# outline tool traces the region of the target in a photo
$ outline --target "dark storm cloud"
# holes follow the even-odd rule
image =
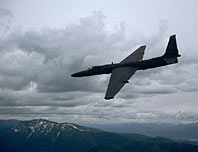
[[[110,56],[114,58],[115,51],[120,49],[121,46],[115,46],[120,43],[121,43],[125,37],[121,29],[109,35],[104,29],[104,25],[103,20],[104,16],[97,11],[93,16],[81,19],[79,23],[80,24],[67,26],[65,29],[61,30],[46,29],[39,32],[33,31],[23,32],[19,30],[11,33],[4,42],[10,45],[6,47],[3,43],[0,47],[2,48],[1,65],[1,74],[2,78],[0,82],[1,88],[5,88],[17,90],[21,90],[28,86],[31,81],[37,83],[37,90],[40,92],[55,92],[80,91],[90,91],[97,92],[105,89],[98,86],[101,81],[96,78],[84,78],[80,80],[71,78],[70,74],[81,69],[89,68],[87,66],[105,63]]]
[[[36,107],[40,106],[49,107],[47,106],[56,107],[69,107],[69,108],[73,107],[82,106],[90,103],[86,100],[82,102],[81,99],[83,99],[82,96],[86,96],[87,94],[88,93],[79,92],[73,93],[71,92],[66,94],[64,93],[53,94],[49,93],[37,93],[33,91],[28,90],[26,91],[13,92],[12,90],[4,90],[0,92],[0,106],[3,107],[14,107],[29,106]],[[74,99],[75,97],[75,101]]]
[[[101,107],[99,107],[95,108],[91,106],[88,107],[86,111],[82,108],[66,108],[62,107],[58,108],[44,107],[31,107],[23,106],[21,107],[6,107],[0,108],[0,115],[1,119],[3,115],[4,118],[8,117],[17,118],[17,117],[24,118],[28,119],[27,118],[31,119],[37,117],[41,117],[57,121],[63,121],[65,120],[73,122],[87,122],[92,123],[96,122],[101,123],[109,123],[136,122],[144,122],[177,123],[196,123],[197,121],[198,116],[196,113],[190,112],[177,111],[173,112],[168,112],[148,110],[138,110],[134,111],[131,107],[126,108],[105,107],[107,108]]]

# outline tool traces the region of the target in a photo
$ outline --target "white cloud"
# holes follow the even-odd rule
[[[0,40],[0,94],[1,118],[20,118],[24,119],[28,118],[43,117],[53,119],[73,121],[119,122],[136,121],[159,121],[163,119],[168,122],[174,122],[175,119],[182,122],[195,121],[197,117],[196,112],[189,112],[191,108],[178,107],[171,107],[179,103],[179,99],[173,96],[178,93],[189,92],[197,92],[197,61],[198,53],[183,52],[182,56],[178,64],[151,70],[139,71],[134,75],[130,82],[118,95],[114,100],[106,101],[103,99],[109,79],[108,75],[83,78],[71,78],[69,74],[88,68],[89,66],[114,62],[119,62],[140,45],[146,44],[147,48],[145,58],[155,57],[163,54],[167,44],[168,38],[168,29],[169,25],[167,20],[161,20],[159,23],[159,29],[155,33],[143,34],[137,31],[136,35],[130,35],[126,32],[127,27],[123,23],[118,26],[111,32],[107,31],[107,26],[105,22],[105,15],[100,11],[96,11],[90,16],[81,18],[78,23],[68,25],[64,28],[60,29],[44,28],[38,31],[30,30],[24,31],[19,28],[14,28],[5,34]],[[0,9],[1,16],[9,19],[11,15],[9,11],[3,9],[3,13]],[[169,105],[167,107],[164,99],[168,100],[167,96],[171,96],[172,103],[168,101]],[[156,98],[164,98],[162,103],[156,102]],[[166,109],[176,109],[172,114]],[[152,108],[153,105],[153,110],[144,111],[145,109]],[[196,98],[189,95],[191,101]],[[178,40],[178,46],[182,45]],[[183,104],[185,99],[181,99]],[[158,109],[162,105],[165,107]],[[181,114],[181,109],[185,110]]]

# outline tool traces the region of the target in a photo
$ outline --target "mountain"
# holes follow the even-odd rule
[[[130,151],[137,152],[156,152],[160,151],[169,152],[198,152],[198,146],[186,143],[158,137],[154,138],[136,134],[130,134],[112,133],[103,131],[96,129],[84,127],[71,123],[57,123],[42,119],[37,119],[35,120],[26,121],[10,120],[0,120],[0,152],[64,152],[132,152]]]
[[[120,124],[91,124],[87,125],[87,126],[101,129],[105,131],[111,132],[124,133],[136,133],[154,137],[156,136],[160,136],[175,139],[184,139],[194,141],[198,141],[198,123],[186,124],[174,124],[156,123],[124,123]]]

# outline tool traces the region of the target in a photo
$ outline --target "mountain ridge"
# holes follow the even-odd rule
[[[161,123],[122,123],[120,124],[94,124],[84,125],[87,126],[97,128],[102,130],[110,132],[125,133],[136,133],[145,135],[153,137],[160,136],[173,139],[183,139],[195,141],[198,141],[198,123],[180,124]]]
[[[182,143],[169,139],[160,137],[152,138],[147,136],[136,134],[128,134],[112,133],[92,128],[85,127],[71,123],[58,123],[43,119],[36,119],[32,120],[25,121],[13,120],[0,120],[0,152],[20,152],[24,151],[31,152],[35,152],[40,151],[45,152],[49,151],[54,152],[61,152],[65,151],[70,152],[92,152],[90,151],[99,152],[116,152],[143,151],[148,151],[152,152],[163,151],[171,152],[178,151],[190,151],[188,152],[198,151],[198,146],[186,143]]]

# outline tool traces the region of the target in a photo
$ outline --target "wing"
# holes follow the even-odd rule
[[[147,45],[145,45],[140,47],[132,53],[126,58],[122,61],[119,63],[125,63],[130,62],[141,61],[143,57],[146,46]]]
[[[125,67],[121,67],[119,68],[113,69],[110,80],[108,86],[105,97],[106,100],[110,99],[114,98],[114,97],[127,82],[128,84],[128,81],[135,72],[136,72],[137,68]]]
[[[128,67],[122,67],[114,69],[113,68],[109,84],[106,92],[105,99],[110,99],[114,98],[114,97],[127,82],[128,84],[128,81],[136,71],[137,69],[138,68]],[[120,62],[121,64],[129,62],[132,62],[141,61],[143,57],[146,46],[145,45],[140,47],[131,54],[126,58],[122,61]]]

